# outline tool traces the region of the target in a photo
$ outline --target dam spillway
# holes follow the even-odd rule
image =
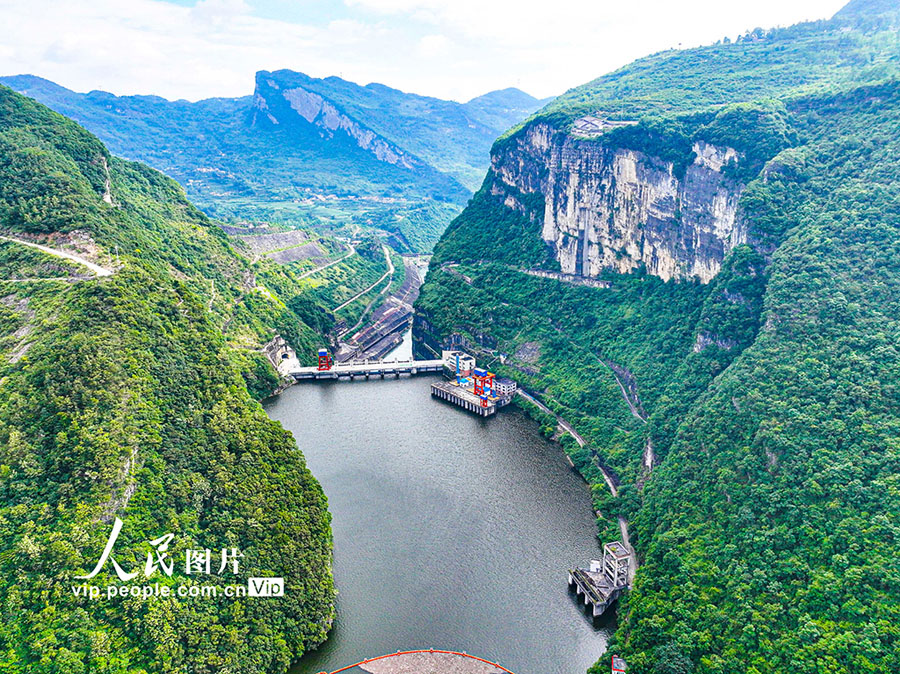
[[[329,369],[322,369],[316,366],[301,367],[293,369],[286,373],[297,381],[314,380],[354,379],[359,378],[369,379],[373,378],[398,377],[403,374],[412,375],[431,373],[441,373],[443,369],[443,360],[419,360],[397,361],[365,360],[332,364]]]

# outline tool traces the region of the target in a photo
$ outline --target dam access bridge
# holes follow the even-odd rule
[[[444,351],[442,359],[426,360],[392,360],[371,359],[336,362],[326,348],[318,351],[318,365],[302,367],[285,345],[281,363],[278,369],[279,373],[296,381],[314,381],[399,378],[403,375],[440,374],[450,377],[451,372],[455,374],[455,381],[438,381],[431,384],[431,395],[483,417],[490,416],[512,401],[517,388],[514,381],[506,378],[499,378],[485,369],[476,368],[474,357],[459,351]],[[276,350],[269,356],[275,361]]]
[[[429,373],[442,373],[443,360],[397,360],[393,361],[375,360],[363,360],[338,363],[333,363],[326,369],[321,366],[297,367],[285,372],[298,381],[308,380],[349,379],[365,378],[363,379],[394,377],[398,378],[402,375],[413,375]]]

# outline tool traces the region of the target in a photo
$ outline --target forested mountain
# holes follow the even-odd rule
[[[254,397],[272,387],[276,377],[258,348],[278,331],[302,353],[311,353],[319,337],[300,317],[314,324],[319,313],[306,286],[266,259],[253,263],[232,247],[223,231],[190,204],[176,182],[145,166],[113,157],[96,137],[48,108],[0,86],[0,379],[0,613],[0,663],[6,672],[277,672],[324,639],[333,615],[330,518],[324,496],[290,434],[268,419]],[[91,599],[72,592],[100,558],[116,517],[125,522],[111,556],[127,572],[144,568],[152,540],[171,532],[168,559],[178,562],[171,576],[158,571],[147,582],[170,586],[245,584],[248,576],[284,576],[287,590],[278,601],[208,597]],[[212,574],[185,575],[184,558],[188,548],[215,550]],[[240,575],[215,574],[222,548],[240,551]],[[91,584],[119,583],[109,561]]]
[[[371,140],[370,150],[384,161],[400,165],[415,164],[417,158],[435,169],[452,177],[469,191],[476,191],[489,161],[489,148],[498,135],[525,118],[549,100],[540,101],[515,88],[491,92],[463,104],[404,92],[376,83],[361,86],[337,77],[319,79],[288,70],[257,73],[254,110],[257,123],[272,104],[284,106],[280,99],[289,100],[291,109],[286,116],[278,116],[277,124],[310,122],[329,132],[328,124],[340,124],[351,133],[354,122],[370,130],[386,141],[386,146],[380,146]],[[390,149],[391,144],[400,151],[396,154],[407,153],[410,157],[392,157]],[[330,115],[345,115],[347,119],[329,120]]]
[[[418,302],[417,349],[427,351],[453,336],[500,372],[513,376],[574,425],[590,445],[565,447],[591,484],[602,539],[619,538],[616,516],[626,516],[641,564],[632,590],[620,604],[618,629],[610,649],[627,657],[629,673],[897,672],[900,668],[900,489],[900,32],[900,1],[855,0],[831,20],[747,34],[734,43],[656,54],[569,92],[495,143],[485,184],[437,244],[430,274]],[[617,499],[610,495],[599,467],[620,483]]]
[[[208,213],[223,217],[269,219],[355,230],[354,225],[370,225],[401,233],[411,241],[423,240],[427,250],[477,185],[488,163],[490,145],[499,134],[545,104],[515,89],[493,92],[464,104],[409,94],[376,83],[362,86],[334,77],[318,79],[287,70],[257,73],[254,95],[231,99],[212,99],[196,102],[170,101],[154,96],[117,96],[104,92],[76,93],[43,79],[28,75],[0,78],[3,83],[75,120],[100,137],[115,155],[147,163],[181,182],[191,199]]]

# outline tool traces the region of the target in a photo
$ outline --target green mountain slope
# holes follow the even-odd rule
[[[491,92],[464,104],[407,93],[376,83],[362,86],[334,77],[318,79],[288,70],[257,73],[257,94],[265,100],[267,110],[272,100],[291,90],[312,92],[333,103],[339,111],[362,123],[383,138],[440,171],[449,175],[470,190],[475,190],[488,164],[488,151],[493,141],[499,134],[526,117],[547,102],[538,100],[516,89]],[[286,118],[279,116],[278,121],[283,124]],[[262,105],[257,98],[256,107]]]
[[[0,548],[0,661],[8,672],[62,672],[279,671],[325,638],[333,613],[330,518],[324,496],[290,435],[268,419],[247,388],[262,392],[274,382],[272,369],[256,349],[279,330],[299,349],[312,350],[318,335],[285,305],[310,296],[302,284],[274,265],[251,262],[233,249],[223,232],[192,206],[176,183],[147,167],[113,158],[98,140],[72,122],[29,99],[0,86],[0,229],[5,237],[0,253],[0,480],[3,538]],[[126,572],[143,570],[152,540],[172,532],[168,554],[175,571],[132,580],[169,586],[246,584],[249,576],[284,576],[285,597],[266,601],[217,597],[90,598],[74,595],[75,576],[88,574],[99,559],[117,516],[125,523],[112,554]],[[213,549],[212,575],[185,575],[186,549]],[[215,574],[220,550],[235,547],[242,553],[238,575]],[[102,588],[119,585],[110,564],[88,583]],[[61,252],[99,264],[109,275],[97,276],[76,261],[60,261]],[[37,242],[51,252],[37,251],[28,242]]]
[[[719,44],[688,50],[669,50],[649,56],[564,93],[540,111],[539,117],[559,125],[568,124],[585,114],[632,120],[651,114],[686,112],[704,106],[759,99],[788,93],[803,94],[834,86],[848,86],[876,82],[897,69],[900,56],[895,29],[900,18],[893,0],[878,3],[863,0],[850,4],[832,20],[800,24],[791,27],[750,31],[733,44]]]
[[[566,94],[496,143],[485,184],[439,242],[420,300],[415,338],[422,351],[454,338],[540,396],[588,440],[588,448],[565,447],[590,483],[602,539],[620,538],[616,518],[625,515],[640,563],[631,592],[619,604],[619,627],[610,648],[628,659],[629,672],[894,672],[900,664],[898,559],[900,377],[900,70],[896,19],[900,3],[854,2],[833,21],[753,34],[740,42],[650,57]],[[618,499],[611,496],[600,470],[619,482]],[[562,281],[534,276],[534,271],[565,272]]]
[[[407,219],[419,229],[408,237],[417,250],[428,250],[477,184],[488,163],[490,145],[500,133],[544,104],[517,90],[497,91],[464,104],[409,94],[377,84],[361,86],[336,78],[316,79],[290,70],[257,73],[255,95],[231,99],[212,99],[196,102],[170,101],[154,96],[116,96],[102,91],[79,94],[40,78],[29,75],[0,78],[1,82],[79,122],[102,139],[114,154],[149,164],[178,180],[196,203],[208,213],[228,219],[257,218],[315,225],[346,233],[374,223]]]

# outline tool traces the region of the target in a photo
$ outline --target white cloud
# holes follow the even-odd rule
[[[203,23],[211,25],[221,25],[242,15],[249,13],[249,7],[244,0],[200,0],[190,11],[191,17],[195,19],[198,23]]]
[[[446,36],[438,34],[430,34],[424,36],[419,40],[417,48],[417,53],[424,58],[434,58],[449,53],[451,46],[451,42]]]
[[[153,0],[0,0],[0,23],[7,27],[0,51],[0,74],[33,73],[80,91],[101,88],[120,94],[150,93],[178,99],[250,94],[255,70],[289,68],[320,77],[335,74],[362,83],[377,81],[409,91],[463,100],[496,88],[516,85],[538,96],[554,95],[646,54],[679,45],[694,46],[758,26],[787,25],[803,19],[827,17],[843,4],[843,0],[758,0],[754,3],[723,3],[719,0],[631,0],[559,0],[538,3],[515,0],[346,0],[346,8],[334,7],[332,16],[312,15],[307,24],[255,17],[245,0],[200,0],[192,8]]]

